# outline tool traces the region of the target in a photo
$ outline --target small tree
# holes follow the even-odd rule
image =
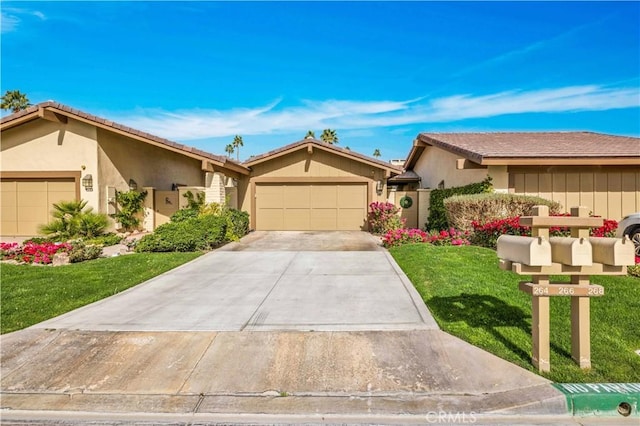
[[[338,138],[337,133],[335,130],[329,129],[324,129],[321,135],[321,140],[327,143],[332,144],[337,144],[338,142]]]
[[[18,90],[12,90],[14,91],[7,90],[5,94],[2,96],[1,101],[0,108],[4,110],[10,110],[14,113],[27,108],[30,104],[29,100],[26,95],[22,93]]]
[[[375,158],[379,158],[381,155],[381,154],[380,150],[376,148],[373,153],[373,155]]]
[[[237,134],[234,138],[233,143],[232,145],[236,152],[237,156],[237,160],[239,161],[239,153],[240,149],[238,149],[244,145],[243,142],[242,136],[238,135]]]
[[[229,144],[225,146],[225,151],[229,157],[233,154],[234,150],[234,148],[233,144]]]

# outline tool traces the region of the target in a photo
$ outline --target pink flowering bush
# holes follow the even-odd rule
[[[374,202],[369,205],[368,219],[369,229],[371,233],[378,234],[385,234],[387,231],[400,229],[404,227],[405,221],[398,216],[400,209],[393,204],[386,202]]]
[[[25,263],[32,264],[51,264],[55,253],[62,252],[68,252],[72,250],[72,246],[67,243],[52,243],[48,242],[42,243],[27,242],[24,246],[20,246],[16,243],[0,243],[0,259],[5,260],[14,260]]]
[[[428,242],[434,245],[445,246],[453,245],[454,246],[466,245],[470,245],[469,236],[469,231],[461,231],[454,228],[449,228],[449,230],[433,231],[430,232],[427,237],[427,242]]]
[[[388,248],[410,243],[427,243],[440,246],[452,246],[469,245],[468,233],[451,228],[448,230],[436,231],[432,231],[428,233],[420,229],[400,229],[388,231],[382,238],[383,246]]]
[[[425,231],[418,229],[396,229],[387,231],[382,238],[383,246],[387,248],[412,243],[422,243],[427,242],[427,234]]]

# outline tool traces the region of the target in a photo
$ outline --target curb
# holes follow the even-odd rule
[[[592,416],[599,416],[627,418],[640,418],[640,383],[554,383],[553,386],[565,395],[569,412],[573,416],[587,417]]]

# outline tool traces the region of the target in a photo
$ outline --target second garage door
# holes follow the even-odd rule
[[[261,230],[363,230],[366,225],[367,199],[367,183],[357,184],[256,184],[256,229]]]

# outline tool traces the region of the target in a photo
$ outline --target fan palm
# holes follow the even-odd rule
[[[2,96],[1,101],[0,108],[4,110],[10,110],[14,113],[27,108],[30,104],[29,100],[26,95],[22,93],[18,90],[12,90],[14,91],[7,90],[5,94]]]
[[[237,159],[239,162],[239,149],[242,145],[243,147],[243,141],[242,136],[236,135],[234,138],[233,143],[233,147],[235,150],[237,154]]]
[[[327,143],[332,144],[337,144],[338,142],[338,137],[336,131],[331,129],[324,129],[321,135],[321,140]]]

